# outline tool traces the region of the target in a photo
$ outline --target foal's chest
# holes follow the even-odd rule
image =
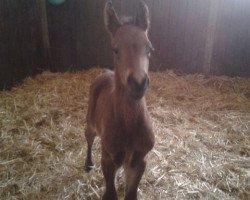
[[[105,120],[103,124],[103,129],[104,131],[102,135],[102,144],[109,153],[113,154],[118,152],[137,151],[146,154],[153,148],[154,144],[154,136],[151,123],[149,116],[145,110],[142,112],[136,112],[132,113],[131,110],[127,110],[128,112],[123,111],[125,112],[122,112],[118,115],[113,116],[113,120]]]
[[[136,125],[132,126],[128,128],[128,127],[125,128],[124,126],[120,125],[113,134],[113,137],[110,138],[110,146],[116,147],[116,151],[139,151],[147,153],[147,152],[151,150],[154,145],[154,136],[150,126],[149,125],[145,126],[138,126],[141,124],[139,123]]]
[[[143,129],[138,129],[133,131],[129,133],[126,141],[127,142],[126,146],[129,150],[132,149],[136,151],[138,151],[147,152],[151,150],[154,144],[154,136],[151,130],[144,129],[142,128]]]

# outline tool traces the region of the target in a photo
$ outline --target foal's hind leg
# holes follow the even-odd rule
[[[86,172],[88,172],[92,169],[93,165],[92,158],[92,147],[95,137],[96,136],[94,131],[92,131],[88,126],[85,132],[85,136],[87,143],[87,154],[85,162],[85,164],[84,168]]]
[[[126,180],[125,196],[125,200],[137,200],[137,191],[139,183],[143,174],[145,170],[146,165],[146,161],[144,161],[144,155],[139,152],[134,152],[130,162],[125,163],[124,167]]]

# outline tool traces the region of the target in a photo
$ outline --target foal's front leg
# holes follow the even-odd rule
[[[105,192],[102,198],[102,200],[117,200],[117,195],[115,187],[115,183],[114,182],[115,176],[117,169],[117,167],[111,158],[105,150],[102,150],[102,157],[101,162],[103,174],[105,179],[106,187]]]
[[[137,200],[137,191],[139,183],[143,174],[145,170],[146,165],[146,161],[144,161],[144,156],[142,153],[138,152],[134,152],[131,160],[130,161],[130,162],[125,163],[124,167],[126,179],[125,198],[125,200]]]

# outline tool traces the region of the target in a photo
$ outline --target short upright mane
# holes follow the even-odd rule
[[[133,17],[124,15],[119,18],[121,19],[119,19],[122,25],[134,25],[135,23],[135,19]]]

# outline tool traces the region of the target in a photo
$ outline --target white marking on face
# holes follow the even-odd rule
[[[141,83],[142,83],[145,78],[148,74],[148,70],[149,62],[148,58],[147,58],[143,56],[142,55],[139,59],[138,66],[136,66],[132,69],[131,74],[136,81],[136,82]]]

